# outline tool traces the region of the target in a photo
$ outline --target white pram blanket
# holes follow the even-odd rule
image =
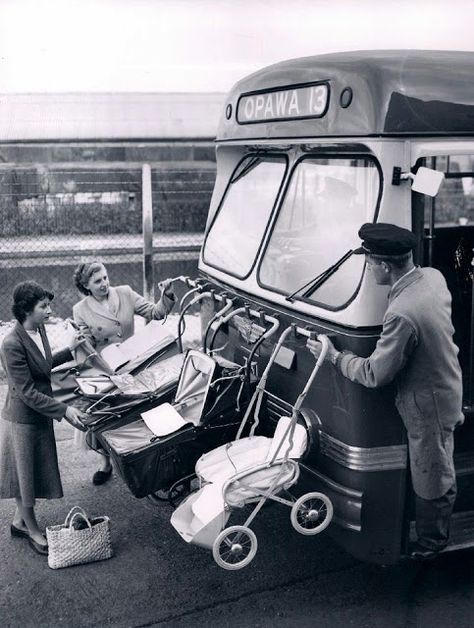
[[[234,475],[243,471],[270,461],[278,449],[277,460],[283,459],[286,453],[288,458],[299,459],[305,451],[307,443],[307,437],[306,430],[302,425],[296,424],[293,436],[293,445],[289,452],[290,442],[288,436],[284,434],[288,429],[291,419],[287,417],[280,417],[273,438],[261,436],[251,436],[234,441],[221,446],[203,455],[196,464],[196,474],[206,482],[218,482],[229,479]]]
[[[187,500],[176,510],[171,519],[171,523],[186,541],[210,547],[215,537],[224,527],[228,517],[225,507],[227,502],[235,506],[244,505],[248,500],[255,499],[263,492],[273,487],[272,493],[279,492],[294,476],[294,465],[285,465],[284,458],[299,459],[304,452],[307,444],[306,429],[297,423],[293,435],[293,444],[289,452],[290,442],[287,433],[291,418],[281,416],[273,437],[255,436],[246,437],[221,446],[202,456],[196,464],[196,473],[205,484],[201,489]],[[240,481],[232,483],[232,478],[243,471],[250,472]],[[276,461],[270,462],[278,449]],[[224,494],[224,484],[230,482]],[[268,467],[260,468],[264,463],[268,463]]]

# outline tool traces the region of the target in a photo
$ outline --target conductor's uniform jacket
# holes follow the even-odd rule
[[[416,267],[393,285],[389,295],[389,304],[384,317],[382,333],[374,351],[367,359],[344,352],[338,362],[342,374],[351,380],[368,387],[377,387],[385,385],[395,380],[397,385],[396,405],[407,431],[411,473],[414,490],[418,496],[428,500],[442,497],[455,484],[455,473],[453,460],[453,432],[455,427],[463,422],[462,405],[462,377],[458,357],[458,349],[453,340],[454,330],[451,319],[451,296],[442,274],[433,268],[422,268]]]

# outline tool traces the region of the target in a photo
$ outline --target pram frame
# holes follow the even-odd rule
[[[213,320],[218,321],[217,330],[236,316],[244,313],[250,318],[255,318],[264,324],[269,323],[270,327],[262,334],[255,343],[243,367],[244,377],[249,377],[253,356],[260,345],[278,331],[280,323],[277,317],[264,314],[260,311],[253,310],[248,307],[244,307],[238,308],[227,314],[223,311],[228,309],[226,305],[222,310],[215,315],[208,325],[208,330]],[[154,503],[159,502],[168,501],[174,509],[178,504],[176,495],[178,495],[180,500],[184,499],[190,490],[192,480],[196,477],[194,473],[187,475],[173,483],[167,492],[167,497],[165,498],[158,494],[147,495],[148,499]],[[243,379],[241,388],[236,400],[236,410],[239,411],[240,407],[240,396],[245,383],[245,379]],[[212,357],[212,341],[209,350],[204,344],[204,351],[209,353]]]
[[[222,496],[224,503],[224,509],[228,511],[252,503],[256,504],[242,526],[225,527],[226,519],[222,519],[225,525],[212,544],[212,551],[214,559],[219,566],[229,570],[234,570],[246,567],[256,554],[258,543],[254,532],[250,529],[250,525],[268,499],[287,506],[291,508],[290,520],[294,528],[299,532],[306,535],[316,534],[324,530],[332,520],[333,510],[332,503],[326,495],[316,492],[306,494],[297,499],[290,495],[288,500],[278,495],[297,482],[300,471],[299,463],[289,457],[293,444],[293,436],[303,403],[321,365],[325,359],[328,349],[328,340],[321,336],[322,350],[303,389],[297,398],[292,408],[292,414],[288,425],[279,443],[270,460],[237,473],[225,481],[222,487]],[[279,399],[276,395],[272,395],[265,390],[269,373],[284,342],[291,333],[311,338],[315,338],[315,332],[292,325],[282,332],[275,346],[239,428],[236,440],[240,439],[253,407],[254,411],[254,419],[250,432],[252,437],[259,422],[259,414],[264,394]],[[276,464],[280,466],[279,472],[273,479],[265,491],[247,485],[241,481]],[[237,501],[233,501],[229,494],[234,483],[250,490],[256,496]],[[319,524],[319,510],[307,509],[306,502],[312,504],[312,500],[318,500],[326,511],[324,518]],[[318,524],[308,529],[300,523],[299,516],[304,509],[308,511],[304,514],[310,524],[314,521]],[[245,551],[244,546],[248,547],[248,553],[238,562],[229,562],[229,556],[236,556]],[[278,454],[288,436],[288,445],[282,459],[277,461]],[[284,484],[279,486],[279,480],[287,468],[290,473]],[[223,542],[228,546],[226,558],[224,557],[221,548]]]

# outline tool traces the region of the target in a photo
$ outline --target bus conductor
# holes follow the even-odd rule
[[[352,381],[367,387],[376,388],[395,382],[397,387],[395,403],[407,431],[411,476],[416,499],[416,523],[417,541],[410,551],[411,558],[419,560],[434,558],[448,543],[450,519],[456,495],[456,481],[453,457],[455,427],[463,422],[462,405],[462,377],[458,357],[458,349],[453,340],[454,329],[451,318],[451,296],[442,274],[437,269],[414,266],[413,251],[417,241],[412,232],[394,225],[385,223],[366,223],[358,231],[363,244],[354,254],[365,254],[366,264],[377,284],[390,286],[387,309],[384,316],[381,335],[372,354],[367,359],[348,352],[339,352],[330,341],[326,357],[342,375]],[[317,358],[321,352],[321,342],[309,339],[308,347]]]

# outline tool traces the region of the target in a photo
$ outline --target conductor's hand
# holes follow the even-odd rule
[[[322,344],[319,340],[315,340],[309,339],[306,346],[314,356],[317,360],[322,352]],[[326,338],[328,345],[328,349],[327,353],[325,357],[326,360],[331,360],[337,352],[333,344],[327,336],[323,336]],[[323,337],[322,335],[318,337]]]
[[[76,428],[82,431],[85,431],[85,428],[81,420],[87,418],[87,415],[83,412],[72,406],[68,406],[65,415],[69,422]]]

